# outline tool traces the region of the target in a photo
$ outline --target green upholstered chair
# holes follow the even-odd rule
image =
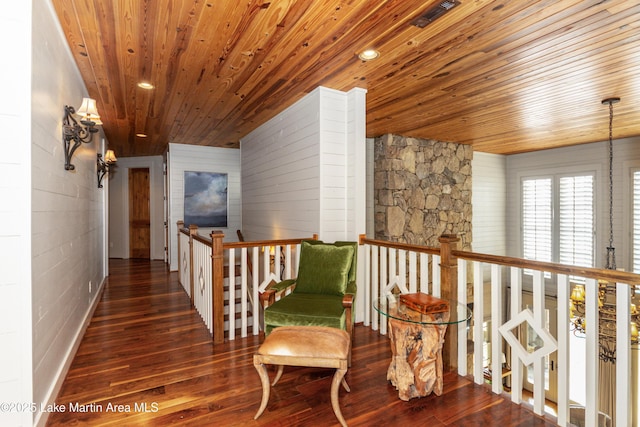
[[[273,328],[292,325],[311,326],[328,326],[345,330],[352,336],[355,311],[351,310],[356,294],[356,278],[357,242],[337,242],[330,244],[317,240],[306,240],[301,243],[301,251],[297,278],[283,281],[269,287],[261,297],[264,307],[264,319],[265,333],[269,334]],[[291,293],[284,295],[284,291],[293,286]],[[275,294],[283,295],[279,300],[275,301]]]

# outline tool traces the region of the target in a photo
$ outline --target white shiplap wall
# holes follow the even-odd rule
[[[374,166],[375,162],[374,155],[374,138],[366,138],[366,200],[367,198],[366,207],[366,236],[373,238],[375,234],[375,218],[374,211],[375,213],[374,194]]]
[[[129,201],[128,182],[129,168],[149,168],[150,194],[150,258],[156,260],[164,260],[165,233],[164,224],[164,183],[163,156],[145,156],[143,157],[132,157],[119,159],[113,172],[108,174],[103,181],[106,188],[109,192],[109,257],[114,258],[129,258],[129,212],[128,207]]]
[[[473,233],[472,250],[476,252],[499,255],[507,255],[506,248],[506,156],[479,152],[474,152],[472,163],[472,205],[473,209],[472,222]]]
[[[318,232],[320,221],[320,155],[318,142],[320,138],[319,109],[319,89],[311,93],[245,137],[241,139],[242,191],[243,231],[246,239],[251,240],[304,237]]]
[[[603,266],[609,232],[608,218],[609,214],[608,195],[608,141],[576,146],[507,156],[507,198],[508,202],[507,215],[507,247],[510,255],[521,256],[521,250],[519,246],[520,224],[520,182],[523,177],[547,174],[557,174],[590,171],[596,171],[596,266]],[[630,264],[629,234],[631,226],[628,214],[631,208],[630,204],[629,173],[630,168],[640,166],[640,138],[614,140],[614,164],[613,168],[614,188],[614,245],[616,249],[617,267],[628,269]]]
[[[366,127],[366,89],[354,88],[347,93],[347,133],[346,137],[347,149],[347,195],[346,230],[349,239],[356,240],[360,234],[366,234],[367,210],[367,150]]]
[[[103,149],[100,136],[78,149],[72,160],[76,171],[65,171],[61,135],[61,123],[65,104],[78,106],[87,92],[50,2],[45,0],[34,0],[32,21],[31,125],[31,202],[32,246],[31,250],[33,371],[33,402],[49,404],[54,400],[89,320],[105,276],[105,227],[106,197],[103,189],[97,189],[96,164],[96,152]],[[35,422],[43,423],[47,415],[37,412],[34,417]]]
[[[184,220],[184,171],[228,173],[228,226],[224,228],[214,228],[223,232],[225,241],[238,241],[236,230],[241,229],[242,219],[240,168],[240,150],[170,143],[167,155],[167,171],[169,178],[168,182],[169,214],[168,222],[169,228],[169,240],[170,268],[173,272],[178,269],[177,258],[177,220]],[[207,235],[214,229],[210,228],[201,228],[198,234]]]
[[[319,90],[319,112],[320,138],[319,142],[320,156],[320,186],[319,190],[320,202],[319,212],[320,220],[318,231],[322,230],[322,238],[328,241],[332,241],[343,238],[345,232],[347,215],[347,165],[348,157],[346,136],[347,100],[343,92],[323,89]]]
[[[357,239],[357,234],[365,232],[365,177],[364,90],[356,88],[348,93],[319,87],[241,140],[243,198],[243,230],[247,238],[253,240],[276,238],[302,237],[317,233],[326,241]]]
[[[3,2],[0,6],[0,42],[1,46],[0,65],[3,77],[0,82],[0,131],[3,136],[0,144],[0,225],[0,402],[32,402],[31,281],[31,217],[30,213],[31,181],[30,167],[31,159],[31,102],[31,54],[31,2]],[[0,411],[0,426],[31,426],[33,417],[28,411],[20,412]]]

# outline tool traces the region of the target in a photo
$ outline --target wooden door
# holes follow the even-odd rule
[[[149,168],[133,168],[129,170],[129,239],[130,249],[129,254],[130,258],[137,258],[150,259],[150,195],[149,172]]]

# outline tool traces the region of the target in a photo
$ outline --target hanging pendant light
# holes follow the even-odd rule
[[[609,161],[609,232],[610,230],[609,239],[609,246],[607,247],[605,268],[607,269],[616,270],[615,249],[613,245],[613,104],[618,103],[621,99],[618,97],[613,97],[602,100],[603,105],[609,104],[609,143],[608,147]]]
[[[599,357],[602,362],[616,363],[616,289],[615,284],[602,280],[598,280],[598,289]],[[608,149],[609,171],[609,241],[606,251],[606,269],[616,270],[615,250],[613,242],[613,104],[620,102],[620,97],[603,99],[602,104],[609,106],[609,134]],[[580,336],[584,336],[586,329],[585,314],[586,316],[585,293],[584,284],[576,284],[572,286],[570,297],[570,319],[574,333]],[[638,326],[640,322],[640,313],[634,285],[630,290],[632,303],[630,304],[631,326],[630,338],[632,345],[639,345]]]

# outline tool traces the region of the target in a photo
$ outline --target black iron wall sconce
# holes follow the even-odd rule
[[[65,156],[65,170],[74,170],[75,166],[71,163],[71,159],[74,153],[81,144],[91,142],[94,134],[98,132],[97,126],[102,124],[96,106],[96,101],[90,98],[83,98],[81,106],[77,111],[71,106],[65,106],[65,115],[63,121],[63,140]],[[80,117],[79,123],[74,114]],[[70,144],[73,140],[73,145]]]
[[[117,161],[117,159],[113,151],[114,150],[108,150],[105,154],[103,161],[102,154],[98,153],[97,156],[97,168],[98,188],[103,188],[102,181],[104,177],[109,171],[110,167]]]

